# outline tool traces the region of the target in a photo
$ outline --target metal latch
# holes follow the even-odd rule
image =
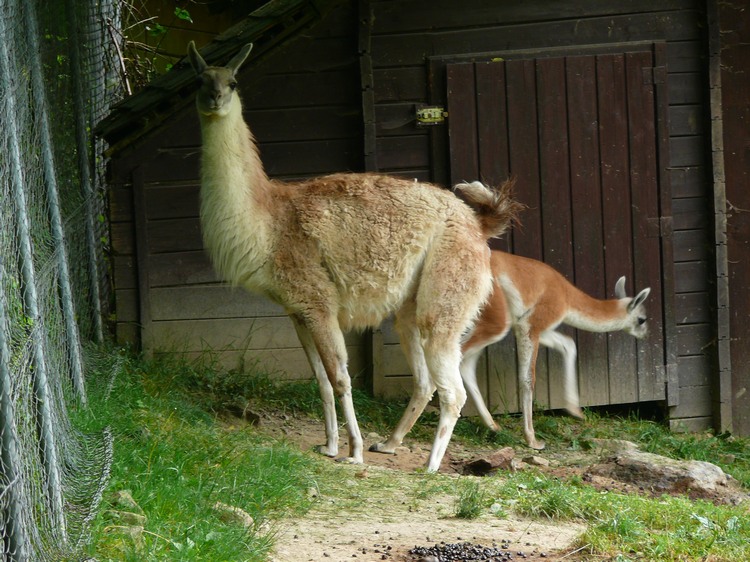
[[[430,126],[443,124],[448,114],[442,106],[423,106],[416,108],[416,120],[418,126]]]

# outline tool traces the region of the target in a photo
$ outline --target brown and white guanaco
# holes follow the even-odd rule
[[[389,440],[371,449],[391,453],[416,420],[408,412],[423,408],[437,389],[442,413],[426,469],[437,471],[466,397],[459,371],[462,335],[469,329],[492,288],[487,238],[503,233],[521,206],[510,197],[510,181],[497,191],[477,183],[459,187],[476,212],[449,191],[431,184],[378,174],[341,173],[297,182],[283,182],[270,179],[264,170],[254,138],[244,119],[235,75],[253,46],[247,45],[224,67],[208,66],[191,41],[187,52],[200,84],[196,99],[202,134],[201,224],[204,244],[218,273],[230,283],[267,296],[284,307],[292,321],[320,386],[325,415],[326,443],[318,450],[331,457],[338,455],[338,428],[333,395],[340,400],[349,438],[348,462],[363,463],[363,442],[354,411],[343,331],[375,326],[393,312],[415,376],[415,389],[409,409]]]
[[[490,345],[503,339],[512,328],[516,339],[518,363],[518,376],[524,425],[524,433],[528,446],[534,449],[544,449],[544,443],[536,439],[532,419],[532,411],[535,382],[535,366],[540,344],[560,352],[564,359],[563,393],[565,408],[571,415],[582,418],[576,374],[576,345],[573,339],[556,330],[562,324],[593,332],[623,331],[639,339],[647,335],[646,311],[643,303],[651,289],[646,287],[633,298],[625,295],[625,276],[618,279],[615,288],[616,299],[601,300],[591,297],[578,289],[556,270],[540,261],[493,250],[491,260],[494,290],[468,337],[464,340],[461,373],[467,391],[474,403],[483,422],[491,429],[497,430],[497,426],[485,404],[477,384],[476,367],[481,351]]]

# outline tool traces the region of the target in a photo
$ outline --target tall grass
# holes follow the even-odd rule
[[[317,486],[316,460],[284,445],[264,439],[249,427],[229,427],[220,423],[200,402],[189,399],[176,381],[186,372],[173,363],[145,363],[131,359],[107,362],[106,355],[99,354],[96,368],[89,374],[90,408],[78,414],[78,423],[84,430],[111,426],[115,439],[115,455],[112,476],[105,498],[105,506],[95,522],[93,539],[89,554],[101,561],[191,560],[264,561],[273,543],[274,521],[289,514],[303,514],[310,505],[308,490]],[[113,493],[128,489],[147,518],[143,527],[123,524],[119,506],[113,503]],[[252,517],[255,522],[250,527],[223,521],[214,506],[218,502],[240,508]]]

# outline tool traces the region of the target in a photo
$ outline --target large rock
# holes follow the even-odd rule
[[[590,473],[633,484],[653,492],[672,493],[685,493],[700,497],[711,497],[728,486],[730,477],[717,466],[709,462],[690,460],[678,460],[638,450],[634,447],[622,447],[622,443],[618,443],[617,452],[603,463],[591,467]],[[607,446],[601,448],[607,451]]]

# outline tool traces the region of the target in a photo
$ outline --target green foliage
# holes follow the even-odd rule
[[[193,24],[194,21],[185,1],[178,2],[173,11],[161,16],[155,15],[149,12],[150,5],[141,1],[123,0],[119,3],[122,16],[122,29],[110,30],[121,35],[124,40],[123,53],[123,62],[126,68],[126,78],[133,91],[139,90],[156,76],[169,70],[185,53],[170,52],[163,47],[164,41],[178,24],[186,23]]]
[[[115,458],[104,507],[93,526],[94,543],[89,554],[100,560],[231,560],[264,561],[273,541],[273,522],[290,514],[304,513],[310,505],[307,489],[316,486],[316,460],[282,444],[269,441],[255,433],[251,427],[230,428],[218,423],[212,414],[188,399],[178,387],[163,383],[178,380],[178,373],[160,367],[158,363],[143,363],[113,352],[109,364],[100,357],[90,361],[90,410],[79,412],[78,425],[88,431],[110,425],[115,438]],[[128,489],[146,516],[146,524],[135,540],[116,515],[118,508],[112,501],[113,493]],[[222,520],[213,507],[218,502],[240,508],[254,519],[252,528]]]
[[[475,480],[465,480],[459,484],[459,493],[455,503],[455,513],[456,517],[464,519],[474,519],[480,516],[486,509],[487,498],[479,483]]]
[[[524,516],[560,521],[575,520],[587,523],[587,528],[578,540],[578,546],[593,556],[624,560],[658,560],[671,561],[704,559],[710,555],[712,560],[750,560],[750,524],[743,506],[718,506],[705,501],[691,501],[683,497],[664,496],[656,499],[641,496],[599,491],[576,482],[567,482],[531,472],[512,474],[497,490],[495,504]]]
[[[516,477],[508,480],[501,489],[499,503],[510,502],[515,512],[528,517],[568,520],[583,516],[580,499],[583,488],[567,485],[558,480],[552,479],[530,472],[523,472]]]
[[[193,24],[193,21],[188,10],[184,9],[185,8],[176,7],[174,11],[174,15],[179,19]]]
[[[250,426],[222,424],[216,414],[229,405],[251,403],[289,413],[319,416],[323,413],[315,381],[282,382],[256,365],[245,365],[243,370],[225,371],[210,354],[200,362],[181,361],[172,356],[143,361],[113,350],[98,354],[89,352],[90,411],[79,411],[79,426],[92,432],[108,424],[115,434],[115,463],[105,503],[116,490],[129,489],[147,516],[141,545],[122,533],[122,526],[112,514],[116,506],[108,504],[96,520],[91,555],[100,560],[266,560],[274,539],[274,529],[287,517],[304,514],[312,504],[308,489],[325,490],[336,510],[344,509],[354,517],[372,507],[363,498],[393,496],[417,510],[447,496],[453,503],[453,515],[458,518],[507,517],[514,515],[564,523],[581,522],[586,528],[576,543],[581,553],[595,559],[673,561],[709,559],[715,561],[750,560],[750,520],[744,506],[720,506],[681,497],[652,498],[597,490],[578,478],[560,479],[530,470],[484,478],[453,478],[440,474],[375,473],[366,478],[352,478],[353,468],[319,460],[267,439]],[[673,433],[661,424],[632,417],[612,417],[589,411],[584,422],[561,416],[536,414],[537,431],[547,442],[547,453],[582,448],[593,437],[627,439],[638,442],[643,449],[672,457],[705,459],[717,463],[747,485],[749,469],[747,440],[712,434],[684,435]],[[521,419],[517,416],[498,416],[500,433],[492,433],[470,418],[458,421],[455,439],[484,447],[522,445]],[[404,403],[377,400],[362,391],[355,391],[355,407],[364,430],[387,434],[403,411]],[[242,508],[256,521],[251,529],[221,521],[212,508],[217,501]],[[437,418],[432,412],[420,418],[418,438],[431,441]],[[393,499],[382,499],[377,505],[388,505]]]

